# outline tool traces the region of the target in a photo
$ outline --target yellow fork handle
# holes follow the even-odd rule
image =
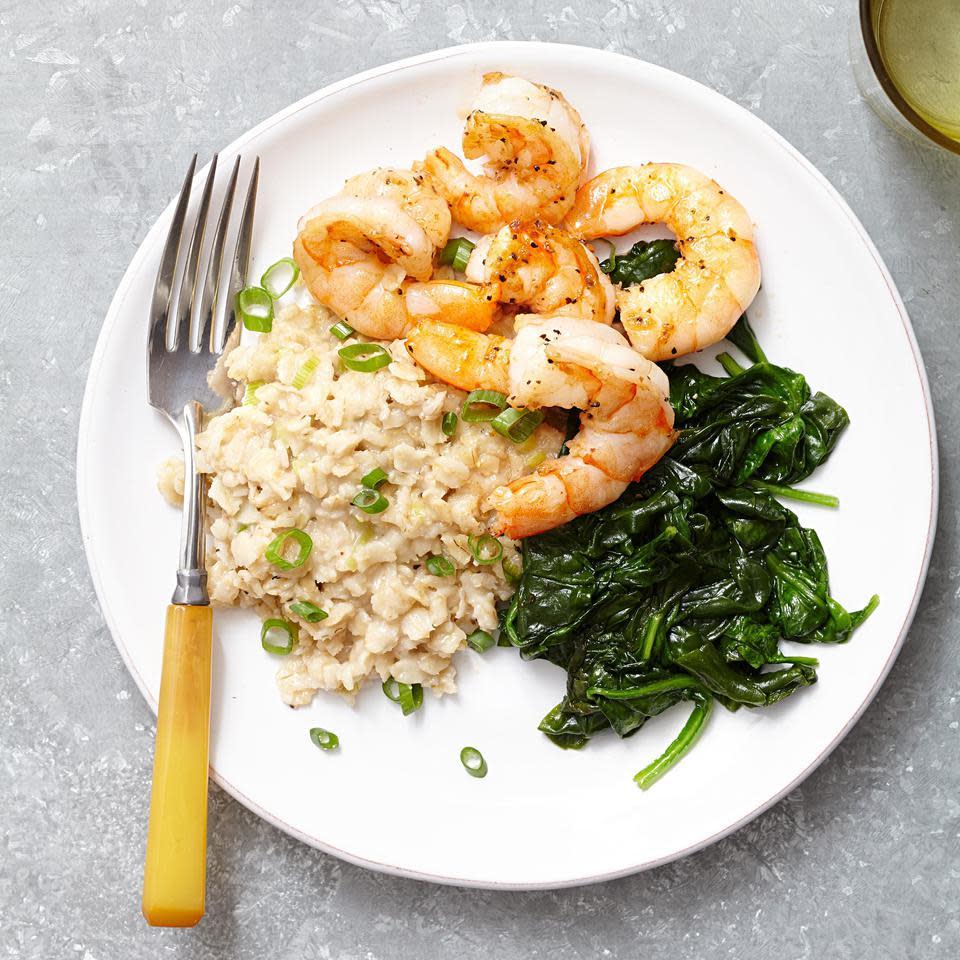
[[[186,927],[195,925],[204,914],[211,670],[212,607],[170,604],[167,611],[152,790],[145,863],[142,906],[143,915],[151,926]]]

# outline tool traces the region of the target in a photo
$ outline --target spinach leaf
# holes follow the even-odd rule
[[[671,396],[683,428],[671,455],[685,464],[704,468],[716,485],[739,485],[751,478],[774,483],[794,484],[808,477],[830,454],[850,420],[843,408],[823,393],[812,396],[804,376],[762,360],[732,377],[720,378],[689,372],[689,365],[670,368]]]
[[[831,453],[849,420],[843,408],[824,394],[811,392],[803,375],[769,362],[744,316],[729,337],[754,364],[746,369],[729,360],[730,377],[714,377],[689,364],[667,366],[680,436],[670,454],[608,507],[522,542],[523,570],[515,595],[502,617],[503,634],[525,659],[544,658],[564,668],[567,678],[565,697],[544,718],[539,728],[559,746],[578,749],[608,727],[623,738],[635,734],[648,719],[684,701],[694,705],[688,721],[668,751],[636,776],[644,789],[686,754],[707,718],[714,700],[729,709],[766,707],[817,681],[817,659],[783,653],[780,641],[843,643],[876,607],[877,598],[851,614],[831,596],[826,558],[820,539],[772,495],[809,476]],[[666,253],[661,246],[638,245],[616,263],[624,280],[652,269]]]
[[[600,263],[601,270],[609,275],[611,281],[625,286],[638,283],[657,275],[673,271],[680,254],[675,242],[668,239],[656,239],[651,241],[639,241],[633,245],[629,251],[619,255],[614,253],[612,248],[610,257]]]

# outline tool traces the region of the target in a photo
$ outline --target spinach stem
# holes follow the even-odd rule
[[[747,482],[753,487],[783,498],[803,502],[812,503],[833,508],[839,507],[840,503],[839,498],[833,495],[798,489],[788,486],[770,483],[752,479]]]
[[[650,618],[645,631],[643,646],[641,652],[641,658],[648,661],[651,657],[663,617],[663,613],[661,612]]]
[[[813,657],[780,655],[767,661],[769,663],[789,663],[795,665],[800,664],[815,667],[819,667],[819,660]]]
[[[858,625],[863,623],[876,609],[879,605],[880,599],[878,594],[874,594],[871,598],[868,603],[860,612],[860,618]]]
[[[669,770],[680,761],[693,745],[710,714],[713,701],[711,697],[706,697],[701,701],[696,703],[689,717],[678,735],[667,748],[663,754],[635,775],[634,780],[642,790],[647,790]]]
[[[672,676],[636,687],[617,689],[613,689],[598,687],[591,687],[587,689],[587,697],[599,696],[613,700],[623,700],[652,695],[673,690],[695,688],[700,688],[700,683],[694,677]]]
[[[600,264],[600,268],[604,273],[608,274],[612,273],[616,266],[617,260],[617,252],[614,243],[608,239],[604,238],[600,238],[602,242],[606,243],[609,248],[608,258],[605,262]]]
[[[727,335],[727,340],[739,347],[754,363],[766,363],[767,359],[748,320],[747,315],[743,314],[734,327]]]
[[[716,359],[721,365],[730,377],[736,376],[744,372],[745,368],[738,363],[730,354],[724,352],[717,355]]]

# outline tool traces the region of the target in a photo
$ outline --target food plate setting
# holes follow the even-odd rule
[[[260,816],[313,846],[373,869],[446,883],[507,888],[555,887],[603,880],[658,865],[707,845],[758,815],[813,771],[857,720],[885,678],[912,620],[933,546],[938,464],[928,387],[908,316],[875,247],[836,191],[790,145],[750,113],[696,82],[643,62],[591,49],[534,43],[464,45],[389,65],[332,85],[277,114],[219,152],[221,169],[240,157],[238,193],[258,174],[247,285],[227,306],[242,321],[211,381],[226,403],[198,435],[197,460],[210,485],[204,546],[214,612],[210,762],[213,780]],[[156,709],[160,693],[163,612],[171,596],[185,474],[175,431],[149,403],[143,362],[151,301],[176,201],[152,228],[125,275],[103,326],[85,395],[79,447],[79,503],[87,556],[111,633],[145,698]],[[614,88],[646,106],[627,124]],[[199,207],[208,170],[197,171],[190,211]],[[215,210],[228,178],[222,171],[212,192]]]

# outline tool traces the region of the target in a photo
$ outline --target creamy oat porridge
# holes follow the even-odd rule
[[[212,418],[198,440],[200,467],[209,477],[208,564],[210,598],[215,604],[253,607],[262,619],[279,618],[291,624],[298,638],[292,653],[281,660],[277,678],[282,698],[291,705],[307,704],[318,690],[353,694],[368,676],[420,684],[442,694],[455,690],[454,656],[472,630],[497,628],[496,603],[511,594],[501,563],[477,563],[467,539],[486,533],[491,513],[484,503],[490,492],[555,453],[562,440],[558,431],[544,424],[523,444],[512,443],[481,423],[461,423],[451,438],[440,429],[443,414],[459,410],[465,394],[434,382],[409,358],[400,341],[385,344],[392,362],[370,374],[343,368],[337,350],[343,345],[328,331],[336,318],[320,306],[289,306],[278,313],[271,332],[228,353],[225,371],[241,385],[243,400],[230,410]],[[290,528],[305,532],[313,544],[304,564],[283,570],[266,558],[270,543]],[[387,475],[378,491],[389,503],[381,513],[367,514],[353,504],[364,476],[379,468]],[[182,462],[166,461],[160,469],[159,488],[174,503],[182,494]],[[325,611],[327,618],[311,623],[290,608],[299,601]],[[445,557],[455,567],[451,575],[436,575],[427,567],[430,557]],[[514,544],[502,537],[504,559],[515,560]],[[282,548],[286,560],[298,551],[293,541]]]

